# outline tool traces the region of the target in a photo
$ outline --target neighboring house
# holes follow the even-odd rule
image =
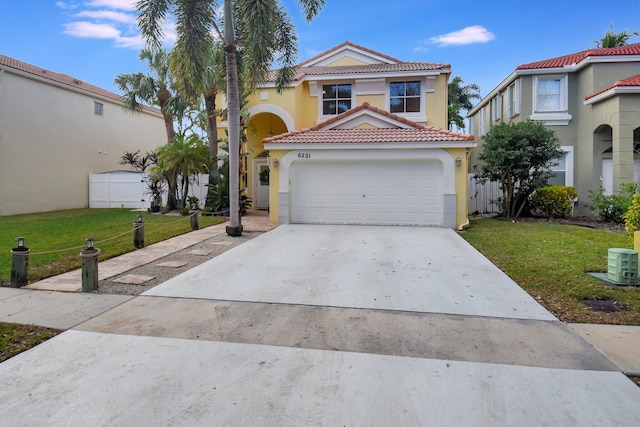
[[[244,182],[256,208],[270,208],[270,220],[282,223],[429,225],[457,228],[467,225],[467,158],[474,144],[473,136],[455,134],[442,129],[447,129],[447,95],[450,66],[445,64],[405,62],[348,41],[300,63],[292,86],[281,94],[277,93],[274,82],[266,82],[250,97],[246,108],[250,114],[244,160]]]
[[[89,174],[122,169],[119,160],[125,151],[150,151],[166,143],[165,127],[160,110],[145,107],[143,114],[134,114],[123,110],[120,96],[69,76],[40,68],[0,54],[0,216],[85,207],[89,207]]]
[[[575,186],[580,198],[575,207],[575,215],[591,215],[589,191],[598,191],[602,186],[607,194],[620,192],[620,184],[639,180],[640,166],[634,161],[640,142],[640,43],[614,48],[595,48],[551,59],[520,65],[469,112],[471,130],[480,146],[471,154],[470,172],[478,171],[481,166],[477,158],[481,152],[482,137],[497,123],[531,119],[541,121],[550,129],[554,130],[565,152],[564,156],[554,170],[553,184]]]

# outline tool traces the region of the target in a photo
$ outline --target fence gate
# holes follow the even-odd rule
[[[477,179],[475,174],[469,174],[469,193],[468,210],[469,214],[496,214],[500,213],[501,207],[498,201],[502,196],[502,194],[497,181],[488,181],[482,182]]]

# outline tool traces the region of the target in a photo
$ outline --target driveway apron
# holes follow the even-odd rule
[[[547,311],[452,230],[403,227],[284,225],[233,249],[130,300],[25,353],[0,365],[2,415],[10,425],[259,425],[347,425],[351,426],[426,425],[453,426],[640,425],[640,390],[607,359]]]

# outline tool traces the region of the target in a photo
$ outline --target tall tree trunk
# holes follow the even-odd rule
[[[204,94],[205,104],[205,108],[207,116],[209,130],[208,135],[209,153],[211,165],[213,166],[217,160],[218,152],[217,118],[216,105],[215,99],[217,95],[217,88],[211,87],[208,92]]]
[[[226,231],[229,236],[240,236],[242,233],[242,226],[240,222],[239,207],[239,175],[238,177],[239,163],[240,133],[240,112],[239,89],[237,70],[235,36],[233,27],[232,6],[232,0],[224,0],[224,16],[225,50],[228,104],[229,142],[229,193],[230,215],[229,225],[226,227]]]

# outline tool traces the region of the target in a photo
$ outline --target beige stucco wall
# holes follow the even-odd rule
[[[148,113],[136,114],[128,113],[116,102],[85,93],[80,93],[45,82],[24,77],[5,70],[0,73],[0,216],[24,213],[88,207],[89,203],[89,174],[128,168],[119,164],[120,157],[126,151],[150,151],[167,142],[162,116]],[[94,115],[94,101],[104,104],[104,115],[99,116]]]

